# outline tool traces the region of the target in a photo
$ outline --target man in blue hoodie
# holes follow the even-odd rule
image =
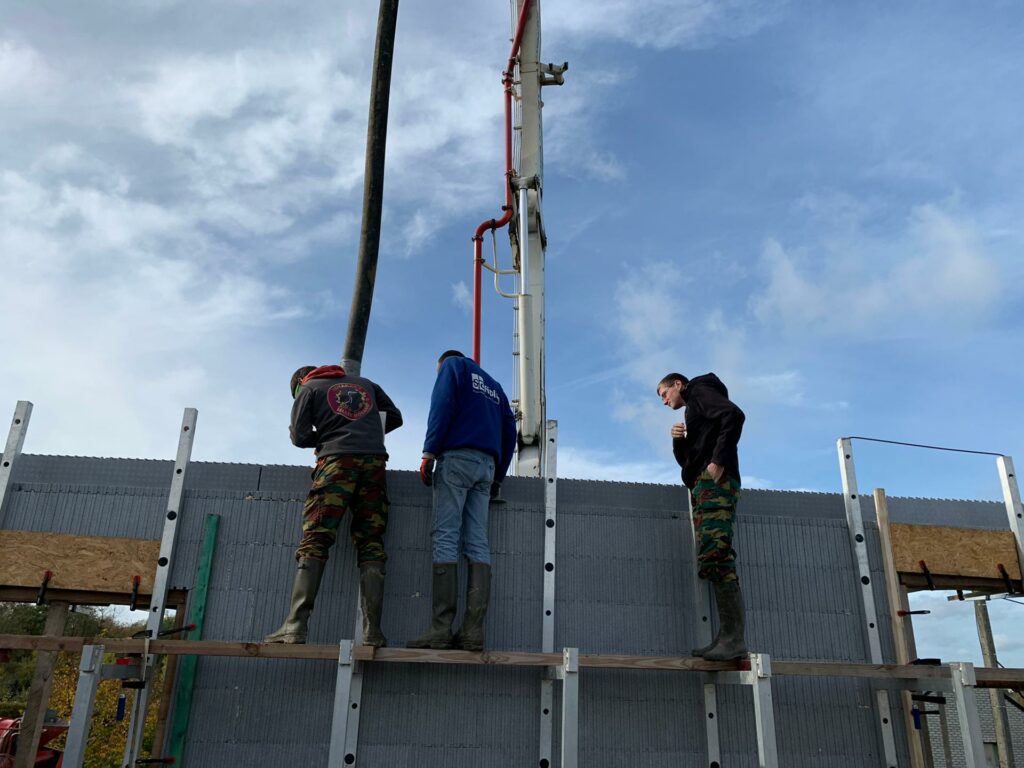
[[[709,373],[690,380],[678,373],[670,373],[658,383],[657,392],[664,405],[674,410],[685,408],[685,421],[672,425],[673,454],[681,468],[683,482],[690,491],[697,546],[698,577],[712,582],[720,623],[718,635],[711,644],[694,650],[692,655],[723,662],[742,657],[747,653],[744,637],[744,607],[736,570],[736,553],[732,546],[736,507],[741,487],[737,447],[745,417],[744,413],[729,400],[727,388],[715,374]]]
[[[516,445],[517,425],[505,392],[491,376],[460,352],[451,349],[439,357],[437,378],[433,389],[420,471],[422,483],[433,488],[433,569],[431,626],[424,634],[406,644],[412,648],[482,650],[484,645],[484,621],[489,601],[491,575],[488,533],[488,510],[490,498],[506,475]],[[452,635],[452,625],[457,609],[457,568],[460,552],[469,560],[466,607],[462,626],[457,635]]]

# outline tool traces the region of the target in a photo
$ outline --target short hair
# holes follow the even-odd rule
[[[296,397],[296,389],[304,377],[317,368],[314,366],[303,366],[299,368],[292,374],[290,382],[290,394],[293,398]]]
[[[446,359],[452,357],[464,358],[466,356],[461,352],[457,350],[451,349],[446,351],[439,357],[437,362],[440,364],[442,362]]]
[[[657,393],[664,386],[670,386],[677,381],[681,381],[684,387],[688,384],[689,379],[681,374],[677,373],[669,373],[661,379],[656,388]]]

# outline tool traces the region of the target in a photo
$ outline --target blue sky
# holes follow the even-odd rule
[[[1024,406],[1022,260],[1024,11],[1014,2],[857,3],[551,0],[543,5],[544,60],[571,63],[565,87],[545,89],[549,416],[560,421],[559,471],[569,477],[675,482],[667,435],[673,417],[654,397],[654,384],[665,372],[718,372],[748,415],[740,457],[748,486],[837,491],[836,437],[859,434],[1024,455],[1020,415]],[[376,3],[151,2],[7,2],[0,11],[0,264],[0,304],[8,321],[0,373],[0,403],[29,398],[36,406],[25,450],[42,453],[170,457],[183,406],[200,408],[195,457],[202,460],[305,463],[310,457],[287,444],[287,377],[300,364],[336,361],[342,349],[357,245],[367,99]],[[392,467],[417,465],[437,353],[469,344],[470,235],[502,202],[500,72],[507,54],[509,10],[505,3],[406,3],[400,9],[392,98],[381,262],[363,372],[380,382],[406,414],[407,425],[391,439]],[[994,460],[861,444],[857,450],[862,491],[883,486],[890,495],[999,499]],[[511,307],[487,292],[483,363],[511,388]]]

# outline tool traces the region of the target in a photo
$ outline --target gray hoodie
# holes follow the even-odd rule
[[[384,434],[400,427],[403,422],[401,412],[377,384],[363,377],[346,375],[342,377],[312,379],[301,387],[294,403],[291,416],[290,435],[293,444],[301,448],[315,448],[318,458],[342,454],[387,455],[384,443]],[[382,429],[381,412],[387,416]]]

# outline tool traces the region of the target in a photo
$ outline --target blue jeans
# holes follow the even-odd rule
[[[490,564],[490,553],[488,537],[488,512],[490,489],[494,476],[494,460],[490,455],[474,449],[465,448],[447,451],[437,459],[433,478],[433,498],[434,516],[432,532],[434,563],[457,562],[460,552],[472,562]]]

